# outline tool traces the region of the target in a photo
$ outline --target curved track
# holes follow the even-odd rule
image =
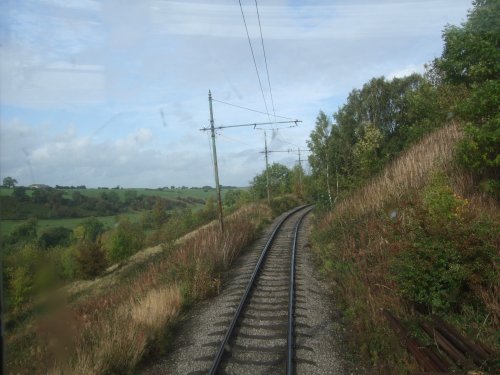
[[[295,252],[297,245],[300,225],[304,217],[312,208],[308,206],[303,206],[291,211],[277,224],[266,243],[251,275],[242,297],[214,358],[209,374],[274,374],[279,373],[294,374],[294,345],[295,267]]]

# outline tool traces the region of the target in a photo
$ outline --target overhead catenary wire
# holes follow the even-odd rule
[[[253,112],[262,114],[270,116],[269,115],[271,114],[261,111],[257,110],[227,102],[212,98],[213,101],[223,104],[227,105],[246,110]],[[295,120],[295,119],[284,116],[278,115],[277,116],[274,112],[272,117],[279,118],[290,120]]]
[[[255,146],[248,143],[244,142],[237,138],[227,136],[221,133],[223,132],[219,131],[215,133],[217,134],[217,135],[229,141],[236,142],[252,148],[255,148]]]
[[[266,113],[267,113],[269,113],[268,107],[267,105],[261,80],[256,61],[255,56],[252,45],[245,17],[242,5],[241,0],[239,0],[239,3],[242,16],[250,48],[253,61],[257,76],[261,92],[265,107]],[[271,122],[270,115],[268,114],[269,120]]]
[[[255,0],[255,3],[258,21],[260,33],[262,47],[266,70],[269,89],[272,106],[273,112],[274,117],[276,117],[275,112],[275,107],[274,102],[271,85],[269,71],[267,62],[267,58],[265,49],[263,36],[261,24],[259,11],[258,8],[257,0]]]

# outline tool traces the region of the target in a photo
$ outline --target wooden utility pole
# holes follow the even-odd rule
[[[300,193],[301,197],[303,197],[303,193],[302,176],[302,168],[301,151],[299,147],[297,150],[298,154],[299,170],[299,179]]]
[[[270,205],[270,195],[269,176],[269,172],[268,157],[267,138],[266,131],[264,131],[265,141],[265,153],[266,171],[266,177],[267,193],[267,197],[268,205]]]
[[[221,126],[214,126],[213,112],[212,103],[213,100],[210,89],[208,97],[209,98],[210,120],[210,127],[206,127],[199,129],[202,131],[211,131],[212,145],[213,157],[215,180],[217,193],[219,212],[220,227],[222,232],[224,228],[223,219],[223,213],[221,195],[219,180],[217,158],[216,150],[215,133],[215,129],[222,129],[242,127],[252,127],[257,128],[257,126],[293,123],[296,127],[302,121],[298,120],[282,121],[267,122],[257,123],[251,123],[231,125]],[[270,202],[269,178],[267,173],[268,197],[268,202]],[[266,174],[267,172],[267,162],[268,160],[266,151]],[[265,143],[266,150],[267,150],[267,140],[266,138]]]
[[[209,89],[208,99],[209,97],[210,121],[210,126],[212,142],[213,159],[215,180],[217,196],[219,212],[220,229],[222,233],[224,231],[223,212],[221,196],[221,191],[219,181],[218,166],[216,149],[215,134],[214,121],[213,116],[212,99],[211,92]]]

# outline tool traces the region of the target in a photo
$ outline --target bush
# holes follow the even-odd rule
[[[491,286],[497,276],[495,266],[499,260],[497,248],[500,231],[492,221],[475,215],[468,207],[468,201],[454,193],[445,177],[437,174],[424,191],[421,204],[417,203],[413,209],[408,211],[403,228],[403,237],[407,237],[402,244],[403,250],[397,255],[392,264],[392,271],[400,292],[405,299],[435,312],[449,312],[459,307],[459,304],[472,304],[478,306],[472,292],[482,287]]]
[[[273,198],[270,205],[274,215],[278,215],[282,213],[290,210],[300,205],[301,203],[298,198],[292,195],[283,195],[285,196],[281,196]]]
[[[76,247],[76,256],[75,256],[77,267],[76,272],[78,276],[86,279],[96,277],[104,271],[107,265],[106,257],[99,243],[84,240],[79,242]]]
[[[144,243],[144,234],[140,224],[131,222],[128,218],[125,217],[119,220],[118,226],[111,231],[105,245],[107,252],[108,259],[112,262],[119,262],[124,260],[139,250],[140,250]]]
[[[19,308],[21,305],[27,301],[31,293],[33,287],[32,283],[33,281],[29,271],[26,267],[18,267],[13,271],[10,284],[10,301],[12,305],[15,309]]]
[[[42,249],[46,249],[51,248],[57,246],[69,246],[71,242],[72,230],[64,227],[58,226],[60,227],[50,228],[44,231],[40,236],[38,240],[39,244]]]

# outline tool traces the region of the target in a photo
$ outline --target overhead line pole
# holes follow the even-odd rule
[[[268,153],[287,152],[285,153],[295,152],[295,150],[298,154],[298,160],[300,168],[299,173],[299,179],[300,193],[303,194],[302,175],[302,165],[301,152],[303,152],[312,151],[309,149],[300,149],[300,146],[296,149],[280,150],[268,150],[267,147],[267,141],[266,139],[265,146],[265,151],[260,153],[265,153],[266,159],[266,173],[268,176]],[[270,202],[270,193],[269,180],[267,177],[268,202]]]
[[[214,171],[216,188],[219,213],[220,229],[222,233],[224,230],[223,216],[223,212],[221,196],[221,191],[219,181],[218,166],[216,149],[215,134],[214,121],[213,116],[212,99],[211,92],[209,89],[208,99],[209,97],[210,121],[210,126],[212,142],[212,147],[214,167]]]
[[[268,125],[277,124],[294,123],[296,127],[301,120],[281,121],[242,124],[222,126],[214,127],[213,111],[212,102],[213,100],[210,89],[208,97],[209,101],[210,117],[210,127],[206,127],[199,129],[202,131],[211,131],[213,157],[214,169],[215,181],[217,193],[217,197],[219,210],[219,214],[220,228],[222,232],[224,230],[223,217],[223,213],[220,187],[219,180],[218,167],[216,149],[215,134],[215,130],[225,129],[227,128],[246,127],[251,126],[255,128],[261,125]],[[266,153],[266,170],[268,190],[268,202],[270,202],[269,180],[268,176],[267,157],[267,152]],[[267,151],[267,149],[267,138],[266,136],[265,145]]]
[[[301,195],[303,195],[303,191],[302,176],[303,169],[302,166],[301,151],[311,151],[308,149],[303,149],[297,148],[298,156],[299,168],[300,166],[299,173],[299,179],[300,191]]]
[[[266,179],[267,191],[267,195],[268,205],[270,205],[270,195],[269,176],[269,172],[268,157],[267,138],[266,131],[264,131],[265,141],[265,152],[266,170]]]
[[[266,133],[264,130],[265,140],[265,148],[263,152],[262,151],[260,152],[265,154],[266,168],[266,175],[267,195],[267,199],[269,206],[270,204],[270,194],[269,175],[269,174],[268,154],[274,152],[289,152],[289,150],[280,151],[268,150],[267,145],[267,138]]]

